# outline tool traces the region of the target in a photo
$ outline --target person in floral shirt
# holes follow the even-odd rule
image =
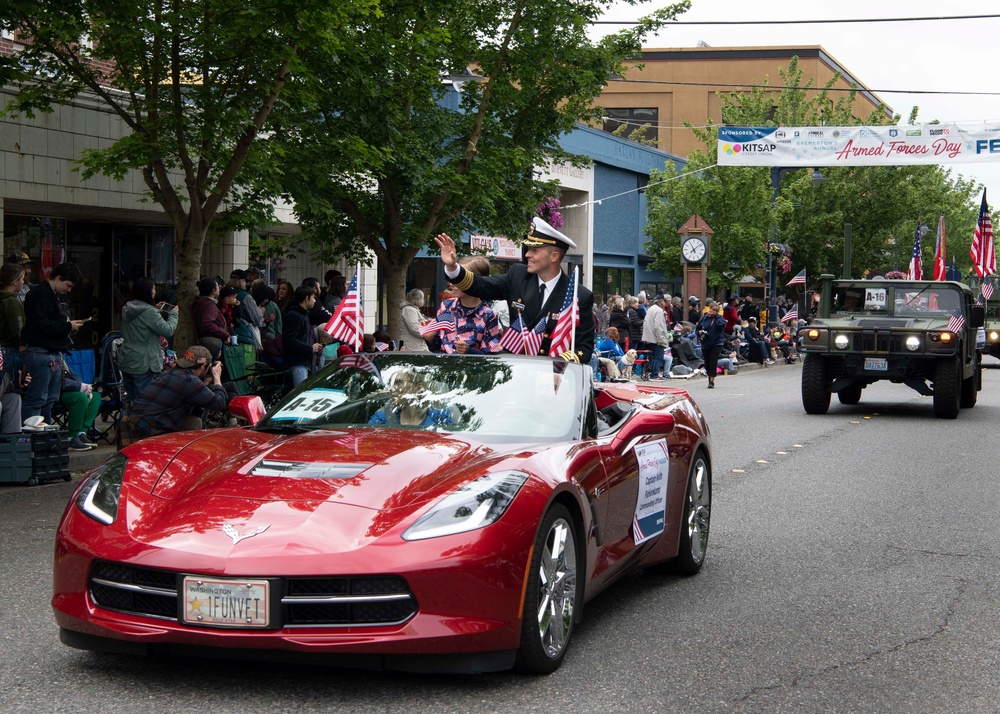
[[[456,297],[443,300],[437,313],[438,318],[445,312],[453,315],[456,328],[454,332],[443,330],[425,336],[432,350],[440,352],[466,354],[488,354],[500,352],[499,338],[500,334],[498,318],[489,303],[453,288]],[[466,256],[458,262],[476,276],[488,276],[490,272],[489,260],[482,256]]]

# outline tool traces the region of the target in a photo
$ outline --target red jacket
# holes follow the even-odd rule
[[[192,317],[199,339],[205,337],[215,337],[220,339],[224,344],[229,342],[230,334],[226,327],[226,322],[216,302],[207,296],[197,296],[192,304]]]
[[[726,322],[725,333],[732,333],[734,326],[740,322],[739,314],[735,305],[729,302],[723,310],[723,316]]]

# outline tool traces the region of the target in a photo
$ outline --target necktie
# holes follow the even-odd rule
[[[540,282],[539,287],[539,302],[540,310],[544,306],[545,300],[546,286],[544,282]]]

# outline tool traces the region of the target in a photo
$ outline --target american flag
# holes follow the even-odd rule
[[[511,323],[507,330],[505,330],[500,339],[499,346],[509,352],[516,354],[522,353],[524,349],[524,342],[523,333],[524,327],[522,318],[518,315]]]
[[[922,224],[918,221],[914,238],[911,260],[907,275],[907,279],[912,280],[923,280],[922,265],[922,255],[921,232]]]
[[[524,351],[526,354],[534,356],[538,354],[547,323],[547,318],[543,315],[534,328],[530,331],[524,333],[523,338],[525,347]]]
[[[992,296],[994,292],[994,287],[992,283],[984,279],[981,285],[981,292],[983,299],[988,301]]]
[[[961,312],[961,308],[958,308],[950,317],[947,324],[946,329],[952,332],[959,332],[965,327],[965,319]]]
[[[933,280],[946,280],[946,235],[944,217],[942,214],[939,219],[936,239]]]
[[[390,347],[388,343],[377,341],[374,344],[376,350],[380,352],[388,351]]]
[[[372,359],[371,355],[364,353],[353,353],[342,357],[339,363],[339,368],[353,368],[360,369],[378,375],[378,369]]]
[[[419,326],[419,331],[422,336],[440,331],[451,332],[456,332],[456,323],[454,314],[449,312],[443,312],[431,321]]]
[[[576,291],[576,267],[567,286],[563,303],[551,336],[549,355],[555,357],[573,348],[573,339],[576,328],[579,323],[579,306]]]
[[[361,351],[363,344],[364,321],[363,310],[358,285],[359,266],[358,265],[345,296],[337,307],[335,313],[324,326],[324,330],[339,342],[352,345],[356,351]]]
[[[970,255],[977,275],[981,278],[996,273],[996,258],[994,246],[992,222],[987,203],[985,187],[984,189],[977,223],[970,249]]]
[[[792,307],[780,321],[783,323],[790,323],[798,320],[798,314],[797,305]]]
[[[795,277],[787,283],[786,287],[799,284],[804,285],[806,284],[806,269],[802,269]]]

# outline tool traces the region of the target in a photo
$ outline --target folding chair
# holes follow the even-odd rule
[[[67,367],[79,377],[82,383],[89,384],[95,384],[95,372],[96,362],[93,348],[66,352],[64,356]],[[52,408],[52,419],[61,429],[65,430],[69,427],[67,421],[68,417],[67,410],[60,400]],[[93,439],[97,434],[88,434]]]

